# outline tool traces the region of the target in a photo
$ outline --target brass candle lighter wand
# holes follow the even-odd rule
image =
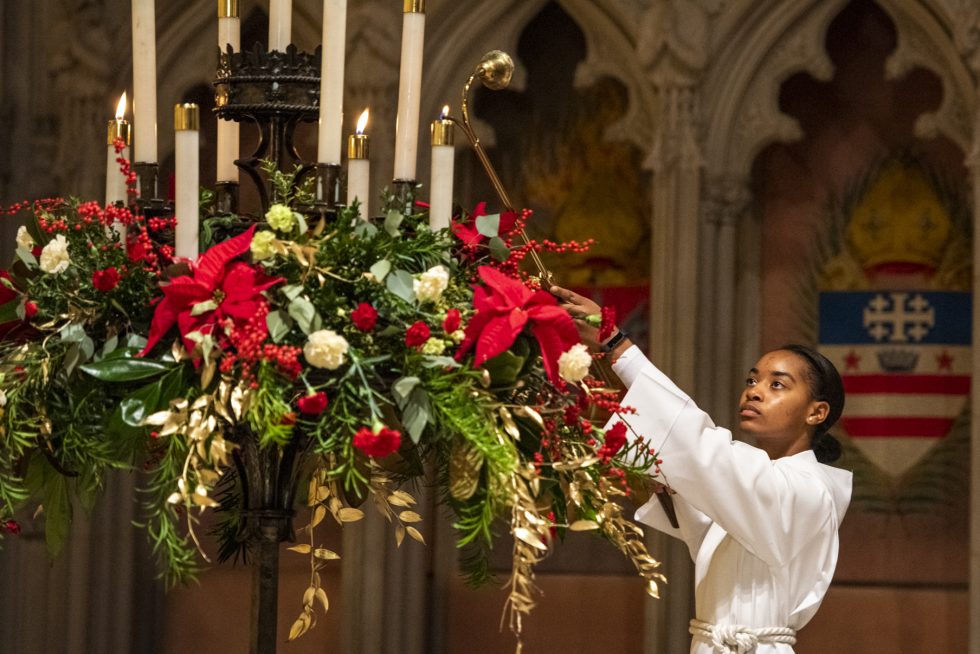
[[[479,78],[484,86],[492,90],[501,90],[509,86],[514,70],[514,62],[508,54],[498,50],[492,50],[485,55],[467,81],[461,93],[461,108],[462,120],[451,116],[447,118],[460,128],[466,136],[491,182],[504,209],[510,211],[515,211],[515,207],[470,122],[469,109],[469,94],[474,82]],[[530,249],[531,260],[538,271],[540,282],[544,288],[549,288],[553,283],[553,275],[546,268],[535,250]],[[531,244],[525,232],[522,228],[519,234],[525,245]]]
[[[467,81],[461,93],[461,107],[462,121],[452,116],[447,117],[464,132],[493,186],[501,203],[506,210],[515,211],[515,207],[470,122],[469,109],[469,95],[474,82],[478,77],[483,85],[492,90],[501,90],[509,86],[514,70],[514,61],[508,54],[498,50],[494,50],[485,54]],[[679,525],[668,485],[660,492],[655,493],[672,526],[677,529]],[[546,269],[537,252],[532,248],[530,252],[532,261],[538,271],[540,282],[544,288],[550,288],[554,283],[553,274]],[[606,383],[612,385],[608,371],[599,364],[598,370]],[[525,231],[521,229],[519,233],[526,246],[530,244]]]

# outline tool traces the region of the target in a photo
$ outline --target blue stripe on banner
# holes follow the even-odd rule
[[[972,294],[967,292],[895,291],[884,290],[867,292],[824,292],[819,295],[819,340],[821,344],[856,344],[901,345],[932,344],[967,345],[971,344]]]

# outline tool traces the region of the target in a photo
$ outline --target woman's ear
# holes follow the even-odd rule
[[[814,426],[821,424],[827,419],[830,411],[829,403],[825,401],[816,401],[811,403],[809,412],[807,418],[807,424]]]

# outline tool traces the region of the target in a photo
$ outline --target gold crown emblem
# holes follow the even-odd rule
[[[901,161],[890,161],[883,166],[855,207],[847,229],[847,238],[853,253],[863,269],[867,270],[895,264],[913,265],[934,270],[939,267],[953,228],[951,217],[931,182],[920,168]]]

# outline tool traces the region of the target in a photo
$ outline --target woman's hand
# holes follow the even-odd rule
[[[601,307],[595,302],[560,286],[552,286],[548,291],[559,300],[559,306],[568,312],[573,319],[578,330],[580,337],[591,349],[599,349],[598,336],[599,330],[597,326],[590,324],[584,319],[592,314],[598,316],[601,312]]]

